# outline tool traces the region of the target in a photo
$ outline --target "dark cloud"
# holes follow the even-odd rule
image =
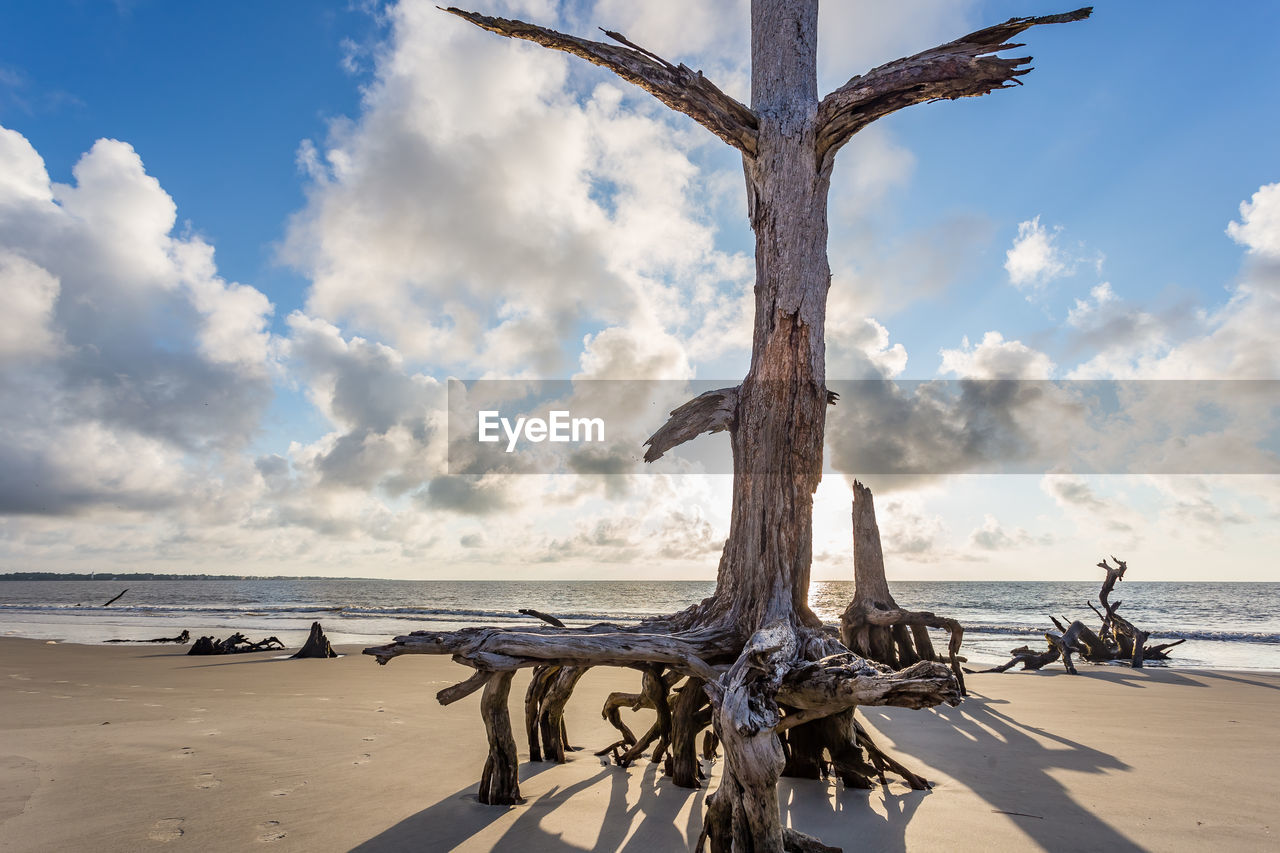
[[[433,478],[425,489],[417,493],[416,498],[421,505],[429,509],[450,511],[470,515],[488,515],[511,508],[513,504],[500,482],[467,476],[444,475]]]

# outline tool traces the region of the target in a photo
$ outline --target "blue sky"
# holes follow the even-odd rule
[[[0,117],[9,172],[23,175],[0,223],[0,275],[16,302],[4,337],[7,458],[0,458],[0,568],[137,569],[438,577],[712,576],[727,514],[727,484],[715,477],[459,481],[440,474],[443,383],[447,377],[736,378],[745,370],[751,249],[738,157],[713,137],[600,69],[481,33],[424,3],[56,1],[8,3],[0,13]],[[1018,90],[906,110],[876,124],[840,154],[831,199],[830,377],[1274,378],[1280,352],[1270,333],[1280,251],[1277,72],[1272,53],[1280,6],[1244,1],[1220,16],[1195,3],[1101,3],[1090,21],[1024,33],[1036,69]],[[1085,577],[1108,548],[1151,579],[1204,577],[1208,555],[1226,559],[1234,579],[1269,579],[1280,501],[1273,477],[1057,477],[957,477],[875,482],[892,577]],[[732,94],[748,98],[745,3],[504,0],[484,9],[588,35],[598,24],[705,72]],[[868,67],[1010,17],[1063,11],[1069,3],[918,0],[907,4],[827,3],[821,25],[820,89],[828,90]],[[819,493],[817,577],[848,577],[848,475],[833,467]],[[1219,452],[1239,454],[1235,435],[1214,437]]]

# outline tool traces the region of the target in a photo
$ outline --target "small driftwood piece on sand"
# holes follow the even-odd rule
[[[243,633],[238,632],[223,640],[208,636],[197,639],[187,654],[192,655],[219,655],[268,650],[280,650],[285,648],[284,644],[277,638],[272,636],[256,642],[250,641]]]
[[[309,636],[302,648],[291,657],[291,659],[306,658],[335,658],[339,655],[333,650],[328,639],[324,633],[319,622],[313,622]]]
[[[1117,613],[1122,601],[1111,601],[1110,596],[1127,570],[1127,562],[1113,556],[1116,566],[1111,566],[1105,558],[1097,564],[1106,574],[1099,595],[1102,611],[1091,602],[1086,603],[1101,620],[1101,628],[1096,632],[1079,620],[1071,621],[1049,617],[1058,631],[1044,633],[1049,648],[1038,652],[1025,646],[1012,650],[1010,660],[1000,666],[976,672],[1004,672],[1021,663],[1024,670],[1035,670],[1060,659],[1069,674],[1078,674],[1072,659],[1073,654],[1092,663],[1124,662],[1134,668],[1141,668],[1146,660],[1168,660],[1168,650],[1182,643],[1184,639],[1148,647],[1149,632],[1139,629]]]
[[[139,639],[109,639],[104,642],[108,643],[166,643],[185,644],[190,641],[189,631],[184,629],[180,634],[174,637],[165,638]]]

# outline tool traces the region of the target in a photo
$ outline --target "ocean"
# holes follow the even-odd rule
[[[219,579],[170,581],[0,581],[0,635],[96,644],[112,638],[142,639],[177,635],[182,630],[222,637],[239,630],[254,639],[275,634],[291,648],[301,644],[312,621],[320,621],[333,643],[374,645],[411,631],[451,629],[473,625],[530,624],[517,610],[526,606],[557,616],[570,626],[605,621],[626,622],[677,611],[712,594],[714,583],[695,581],[456,581]],[[1152,635],[1151,644],[1186,638],[1173,652],[1168,666],[1280,671],[1280,583],[1196,583],[1121,581],[1112,597],[1125,603],[1120,613]],[[1048,616],[1099,623],[1086,602],[1096,600],[1101,582],[897,582],[890,586],[900,606],[956,618],[966,629],[963,652],[974,667],[1005,661],[1011,649],[1022,644],[1043,645],[1042,631],[1053,628]],[[811,588],[811,606],[824,621],[835,622],[852,595],[851,581],[815,581]],[[127,587],[129,592],[108,608],[102,605]],[[945,649],[945,635],[938,633],[934,644]]]

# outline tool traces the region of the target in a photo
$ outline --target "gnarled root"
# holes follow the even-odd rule
[[[654,762],[670,752],[669,771],[679,784],[698,785],[701,770],[696,752],[697,733],[711,723],[715,737],[703,741],[704,756],[720,744],[725,760],[720,787],[709,800],[705,840],[713,850],[831,850],[815,840],[782,827],[775,787],[788,761],[783,739],[791,729],[795,743],[811,738],[810,753],[828,751],[834,771],[852,785],[874,773],[883,781],[885,769],[901,774],[914,788],[929,784],[886,755],[852,717],[857,704],[924,708],[960,702],[959,686],[952,672],[940,662],[922,661],[897,673],[852,654],[820,630],[798,627],[789,619],[772,623],[753,634],[730,667],[722,664],[737,643],[731,631],[705,627],[673,634],[654,634],[655,622],[631,631],[604,625],[586,629],[466,629],[454,632],[417,632],[366,652],[384,662],[405,653],[447,654],[479,670],[470,679],[439,692],[443,704],[484,688],[481,708],[490,742],[480,788],[481,802],[505,804],[519,802],[516,750],[506,703],[515,669],[536,668],[526,705],[526,729],[541,738],[540,754],[563,761],[563,707],[579,677],[593,664],[643,668],[645,689],[641,697],[616,693],[605,706],[605,717],[623,707],[654,707],[658,721],[639,739],[617,720],[624,742],[635,741],[615,759],[625,766],[654,744]],[[868,771],[861,750],[870,755],[872,770]]]
[[[914,788],[927,788],[929,783],[886,755],[854,719],[851,711],[856,704],[889,705],[918,708],[960,703],[959,686],[950,670],[941,663],[922,661],[896,674],[845,651],[816,661],[797,660],[797,650],[809,643],[784,621],[759,630],[748,642],[738,660],[724,677],[708,687],[715,710],[713,722],[727,756],[720,787],[709,802],[705,835],[712,851],[748,849],[831,849],[806,836],[790,836],[782,827],[776,796],[777,780],[788,764],[782,738],[810,726],[799,737],[808,758],[793,763],[810,771],[824,748],[831,750],[839,772],[857,785],[869,775],[859,748],[867,750],[882,784],[885,769],[899,774]]]
[[[875,607],[872,602],[853,602],[841,617],[841,641],[852,652],[895,668],[904,668],[922,660],[936,661],[941,659],[935,651],[928,633],[929,627],[949,631],[947,658],[963,695],[965,690],[959,652],[963,638],[963,628],[958,621],[929,612]]]
[[[563,719],[564,709],[578,681],[589,667],[572,666],[544,665],[535,667],[526,695],[525,706],[525,723],[531,761],[547,760],[562,764],[566,759],[565,752],[572,749],[568,742],[566,729]]]

